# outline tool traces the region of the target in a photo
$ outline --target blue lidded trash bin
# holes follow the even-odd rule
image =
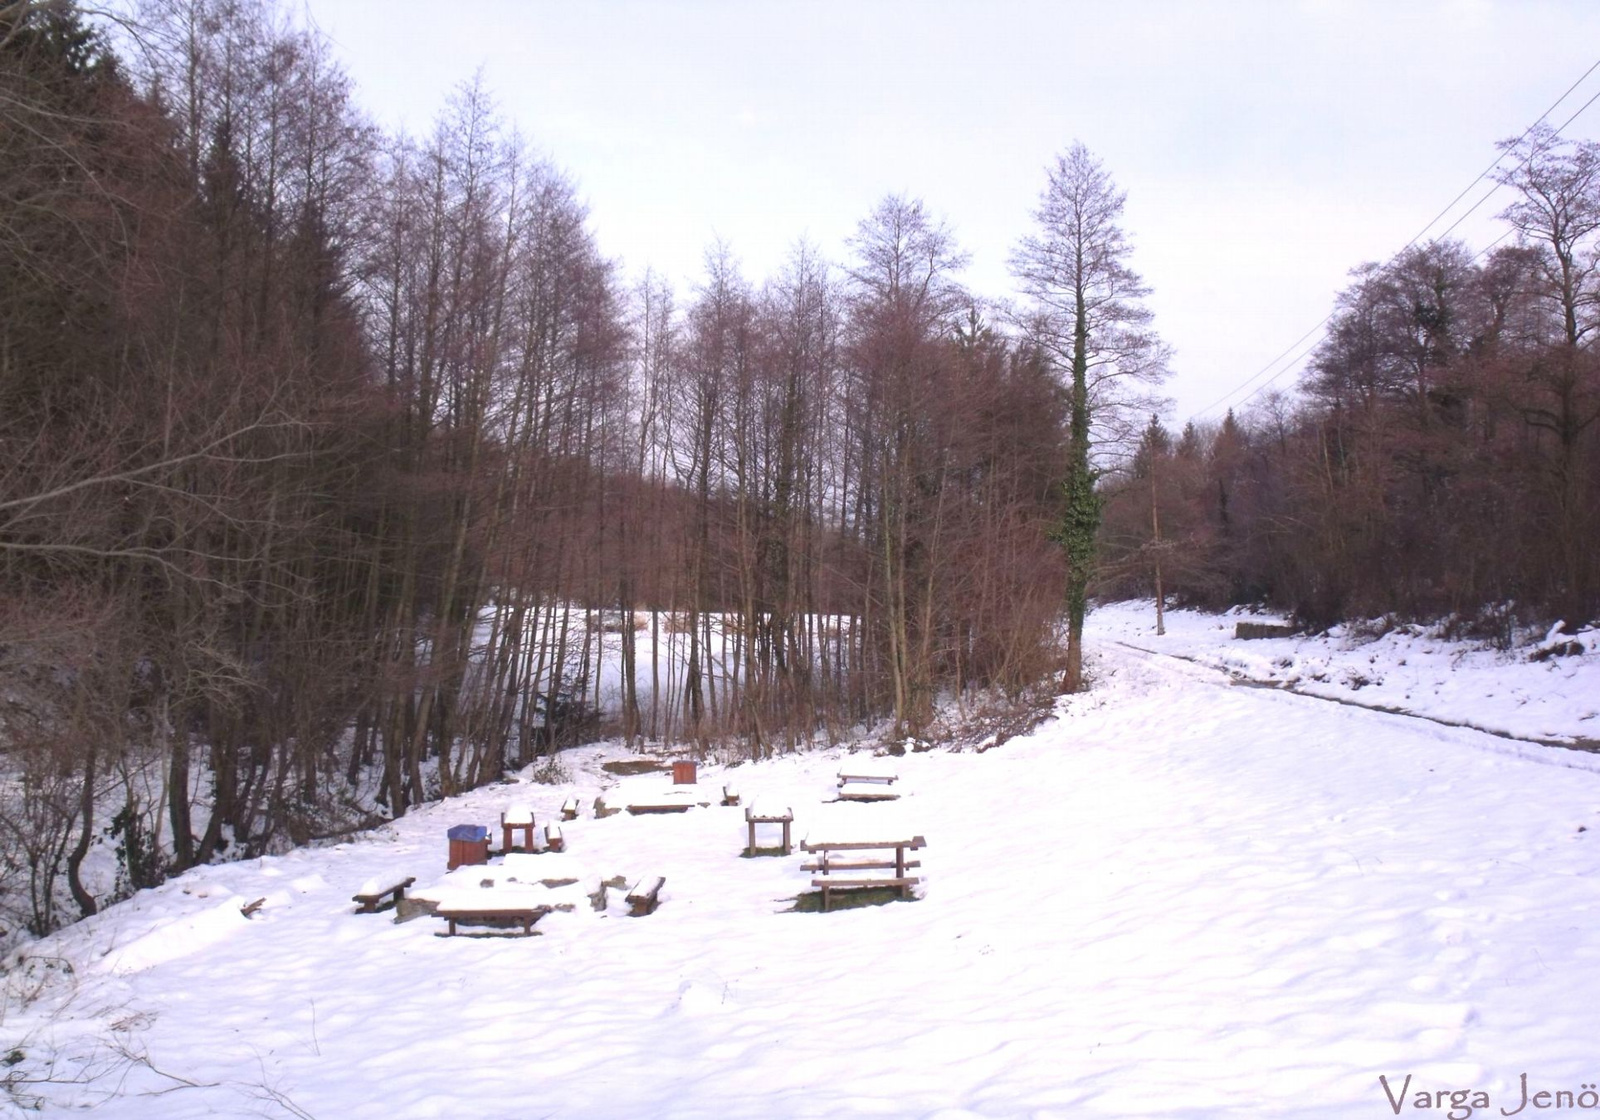
[[[464,865],[486,864],[488,857],[488,827],[477,825],[457,825],[448,829],[449,853],[447,869],[452,870]]]

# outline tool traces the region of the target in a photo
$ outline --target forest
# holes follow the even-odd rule
[[[1054,157],[1006,296],[966,290],[959,241],[922,199],[890,194],[863,216],[842,261],[801,240],[774,276],[743,276],[734,245],[710,245],[700,281],[682,293],[648,269],[636,280],[600,252],[576,182],[519,138],[481,82],[464,83],[424,135],[388,135],[367,120],[328,43],[264,0],[160,0],[108,24],[61,0],[0,0],[0,913],[37,935],[195,865],[346,835],[597,737],[758,758],[878,727],[897,742],[950,735],[952,720],[1022,710],[1085,682],[1080,631],[1092,597],[1152,596],[1190,605],[1267,604],[1316,629],[1350,617],[1453,618],[1464,631],[1507,642],[1520,624],[1593,619],[1600,587],[1592,507],[1600,386],[1592,348],[1600,241],[1600,147],[1538,128],[1506,146],[1507,238],[1483,254],[1444,240],[1354,270],[1299,389],[1173,433],[1159,417],[1169,355],[1150,319],[1111,175],[1080,145]],[[115,851],[114,885],[84,871],[106,847]]]

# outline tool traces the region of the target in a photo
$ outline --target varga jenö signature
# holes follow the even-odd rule
[[[1446,1120],[1468,1120],[1481,1110],[1486,1112],[1494,1106],[1488,1091],[1473,1089],[1412,1089],[1412,1075],[1408,1074],[1397,1086],[1387,1075],[1379,1075],[1380,1084],[1395,1115],[1400,1115],[1407,1108],[1418,1111],[1446,1110]],[[1600,1110],[1600,1083],[1583,1083],[1576,1089],[1545,1090],[1530,1086],[1528,1074],[1524,1073],[1520,1075],[1520,1099],[1502,1104],[1497,1111],[1500,1116],[1515,1116],[1530,1111],[1557,1110]]]

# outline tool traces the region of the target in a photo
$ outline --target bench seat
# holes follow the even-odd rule
[[[822,892],[822,908],[825,913],[829,905],[831,892],[838,890],[857,890],[879,888],[899,889],[903,898],[910,897],[911,887],[920,881],[918,877],[903,877],[848,879],[839,879],[831,877],[814,878],[811,885]]]
[[[416,877],[407,877],[389,885],[368,889],[354,895],[351,900],[359,904],[358,913],[376,913],[383,909],[397,906],[404,899],[406,890],[414,884]],[[388,903],[384,902],[384,898],[389,898]]]
[[[837,775],[839,784],[843,785],[849,782],[861,782],[893,784],[899,775],[890,769],[858,764],[857,765],[841,767]]]
[[[664,876],[644,876],[637,880],[626,897],[631,916],[643,916],[654,912],[659,903],[659,894],[665,883]]]
[[[522,923],[522,936],[532,936],[532,925],[551,911],[551,906],[504,905],[498,906],[491,903],[475,903],[471,904],[441,904],[435,911],[436,915],[448,921],[448,936],[457,935],[457,922],[475,922],[479,923],[512,921]]]

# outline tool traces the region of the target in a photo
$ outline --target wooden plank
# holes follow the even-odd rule
[[[884,840],[862,841],[828,840],[820,841],[802,840],[800,846],[803,851],[814,852],[837,850],[847,850],[898,849],[915,850],[926,846],[926,840],[920,835],[907,840]]]
[[[832,889],[857,889],[883,887],[904,888],[921,882],[918,877],[894,877],[859,879],[837,879],[829,877],[812,880],[812,887]]]
[[[884,784],[857,782],[849,782],[840,785],[836,798],[841,801],[883,801],[899,799],[900,794]]]
[[[900,865],[894,860],[826,860],[802,865],[802,870],[820,872],[825,874],[834,871],[897,869]],[[911,860],[904,863],[905,868],[920,868],[920,861]]]

